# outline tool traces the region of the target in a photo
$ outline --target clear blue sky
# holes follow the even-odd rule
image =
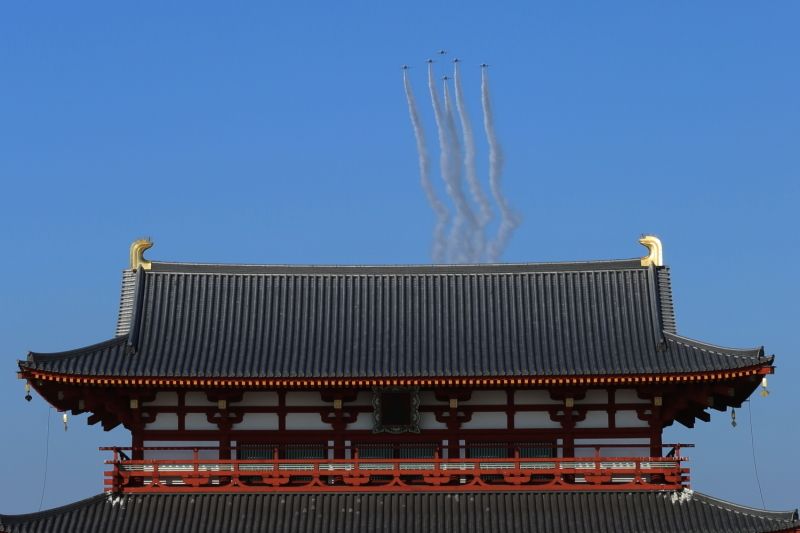
[[[14,370],[27,351],[63,351],[102,341],[113,336],[121,277],[131,241],[141,236],[153,237],[152,259],[193,262],[378,264],[427,262],[434,217],[420,189],[416,150],[398,66],[406,63],[434,146],[433,115],[425,94],[424,61],[442,47],[465,60],[462,73],[473,122],[480,126],[479,64],[490,62],[497,130],[507,156],[506,193],[525,218],[502,260],[509,262],[612,259],[644,255],[635,239],[644,231],[661,236],[672,269],[679,333],[708,342],[733,347],[763,346],[778,358],[769,398],[753,397],[754,446],[767,508],[784,510],[799,507],[800,456],[796,452],[800,407],[792,385],[800,376],[797,342],[800,283],[789,271],[800,262],[798,239],[800,145],[800,4],[796,2],[518,2],[501,7],[488,2],[169,2],[7,2],[0,4],[0,219],[0,345],[4,371],[0,372],[0,514],[36,511],[42,490],[48,409],[38,396],[29,405]],[[732,429],[729,414],[712,411],[712,422],[691,430],[668,428],[665,440],[697,443],[691,460],[693,489],[759,508],[746,406]],[[129,443],[124,429],[107,433],[75,416],[67,433],[53,413],[45,509],[101,492],[104,455],[97,446]],[[485,167],[487,142],[478,128],[479,157]]]

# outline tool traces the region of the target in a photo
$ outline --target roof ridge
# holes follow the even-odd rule
[[[528,272],[562,272],[640,270],[647,267],[642,267],[639,259],[588,261],[580,262],[516,263],[440,265],[430,264],[406,265],[273,265],[194,263],[154,262],[148,273],[165,273],[244,274],[293,274],[307,275],[328,273],[341,275],[349,273],[362,275],[413,274],[497,274],[508,274]]]
[[[152,261],[152,265],[191,265],[214,266],[241,266],[286,267],[354,267],[363,268],[398,267],[440,267],[444,268],[453,267],[475,267],[486,266],[501,267],[519,265],[554,265],[577,264],[612,263],[627,262],[640,262],[640,258],[624,258],[622,259],[612,259],[577,261],[524,262],[504,263],[465,263],[445,264],[433,263],[429,264],[425,263],[368,264],[310,264],[270,263],[264,264],[242,263],[216,263],[194,262]]]

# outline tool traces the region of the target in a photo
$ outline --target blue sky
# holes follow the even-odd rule
[[[488,148],[480,124],[480,62],[490,63],[496,126],[506,154],[505,191],[524,219],[502,259],[507,262],[613,259],[644,255],[636,240],[643,231],[659,235],[672,268],[679,333],[732,348],[764,345],[778,360],[769,398],[754,396],[752,405],[756,459],[765,502],[770,509],[796,509],[800,459],[795,452],[800,410],[791,386],[800,376],[796,337],[800,283],[789,271],[800,259],[797,243],[800,157],[800,4],[789,2],[515,2],[344,2],[330,3],[94,2],[8,2],[0,5],[0,175],[0,352],[6,370],[1,373],[0,514],[38,510],[42,490],[48,409],[38,396],[29,405],[14,370],[27,351],[63,351],[112,337],[122,272],[132,240],[152,236],[151,259],[194,262],[363,264],[427,263],[434,219],[420,187],[417,157],[399,66],[407,63],[433,151],[435,127],[425,84],[424,60],[442,48],[463,59],[464,87],[485,173]],[[732,429],[729,414],[712,411],[712,422],[691,430],[668,428],[664,440],[697,443],[691,461],[693,489],[742,504],[760,507],[746,405]],[[96,447],[129,442],[124,429],[107,433],[75,416],[67,433],[53,413],[44,509],[101,492],[104,455]],[[439,62],[436,75],[450,74],[449,66]]]

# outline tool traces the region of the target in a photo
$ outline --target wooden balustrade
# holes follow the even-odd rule
[[[133,493],[140,492],[270,492],[437,491],[560,490],[669,490],[689,487],[689,470],[681,465],[689,459],[680,455],[680,445],[674,445],[674,457],[601,457],[600,446],[595,446],[594,457],[565,458],[561,457],[520,457],[520,448],[513,449],[513,457],[493,458],[443,458],[441,449],[435,449],[432,458],[384,459],[360,458],[358,448],[352,448],[349,459],[285,459],[284,447],[271,448],[272,459],[199,459],[199,451],[218,448],[184,447],[154,448],[100,448],[114,452],[114,459],[105,462],[114,468],[106,473],[105,485],[113,492]],[[130,460],[124,452],[129,450],[154,452],[183,450],[192,452],[192,459],[154,459]],[[469,446],[463,447],[465,455],[469,455]],[[625,445],[607,445],[616,449]]]

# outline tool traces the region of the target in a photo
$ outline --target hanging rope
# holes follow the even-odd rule
[[[39,510],[40,512],[41,510],[45,493],[48,466],[49,450],[50,424],[50,410],[53,408],[50,406],[47,412],[47,427],[46,448],[45,463],[43,484],[40,501]]]
[[[756,457],[754,445],[754,439],[752,417],[752,402],[748,399],[748,409],[750,425],[751,446],[753,458],[754,468],[755,473],[761,499],[762,503],[762,508],[766,510],[764,499],[757,468]]]

